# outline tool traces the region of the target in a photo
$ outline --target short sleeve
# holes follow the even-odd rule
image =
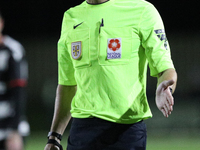
[[[161,72],[165,70],[170,68],[174,68],[173,61],[172,63],[170,49],[168,41],[166,35],[162,19],[161,19],[160,15],[156,9],[153,5],[149,4],[145,9],[142,15],[141,20],[139,27],[139,33],[141,37],[142,46],[144,47],[146,56],[148,60],[150,69],[150,74],[155,77]]]
[[[76,81],[74,75],[74,69],[72,61],[66,45],[66,37],[67,33],[66,22],[67,21],[66,17],[66,13],[65,12],[62,24],[61,34],[60,38],[58,42],[58,83],[61,85],[76,85]]]

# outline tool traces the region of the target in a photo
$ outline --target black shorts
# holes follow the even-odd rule
[[[142,121],[139,122],[134,124],[120,124],[111,122],[96,118],[92,118],[82,119],[73,118],[73,119],[68,140],[67,150],[146,150],[146,126],[144,122]]]

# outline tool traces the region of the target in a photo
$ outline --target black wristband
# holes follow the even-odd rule
[[[169,87],[171,93],[172,95],[172,89],[173,88]]]
[[[62,145],[58,143],[55,139],[48,139],[47,145],[48,144],[52,144],[58,146],[60,150],[64,150],[63,149]]]
[[[57,137],[61,142],[62,139],[62,135],[58,133],[54,132],[49,132],[47,138],[49,138],[51,136]]]

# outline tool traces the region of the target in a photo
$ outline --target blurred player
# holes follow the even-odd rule
[[[0,12],[0,150],[23,150],[24,148],[23,137],[28,135],[29,131],[29,124],[25,119],[24,110],[26,98],[25,88],[27,83],[27,78],[28,72],[27,63],[25,57],[25,53],[23,48],[21,44],[12,38],[6,35],[3,35],[2,33],[4,25],[4,21],[2,16]]]
[[[73,119],[68,140],[67,150],[146,150],[146,127],[143,120],[153,117],[152,116],[146,97],[146,81],[147,63],[148,61],[152,77],[158,77],[158,86],[156,92],[156,105],[166,118],[170,115],[173,109],[174,102],[172,94],[176,88],[177,75],[172,61],[169,47],[161,17],[153,5],[143,0],[87,0],[78,6],[70,9],[64,13],[61,36],[58,45],[59,81],[56,100],[54,116],[51,129],[48,135],[49,140],[44,150],[53,150],[62,149],[60,143],[62,135],[72,115]]]

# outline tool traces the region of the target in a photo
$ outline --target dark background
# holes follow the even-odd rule
[[[21,42],[26,50],[27,57],[29,65],[29,83],[27,89],[28,93],[27,110],[27,114],[31,127],[32,131],[39,130],[49,130],[51,120],[53,113],[53,106],[57,81],[57,58],[56,45],[59,38],[62,19],[64,11],[73,6],[80,4],[83,1],[77,0],[72,2],[65,0],[57,0],[53,1],[47,0],[15,0],[1,0],[0,5],[0,9],[5,19],[5,25],[4,34],[7,34]],[[200,102],[200,56],[199,43],[200,39],[199,20],[199,3],[194,1],[180,1],[164,0],[160,1],[156,0],[152,0],[149,2],[153,3],[160,13],[163,19],[165,26],[168,39],[170,44],[172,56],[178,75],[178,82],[177,89],[174,95],[175,99],[175,106],[173,114],[171,118],[165,126],[166,127],[194,129],[199,128],[200,118],[199,110]],[[148,128],[160,127],[157,122],[160,121],[165,123],[166,121],[161,119],[162,117],[161,113],[155,108],[154,97],[156,86],[156,79],[148,76],[148,82],[147,93],[154,117],[154,118]]]
[[[49,0],[39,0],[41,1],[33,0],[1,0],[0,7],[6,20],[5,32],[11,34],[45,34],[58,33],[60,30],[60,26],[63,14],[68,8],[72,7],[81,3],[81,0],[76,0],[72,2],[65,0],[57,0],[53,1]],[[160,1],[156,0],[149,1],[154,4],[160,13],[164,21],[165,25],[167,31],[175,31],[200,32],[197,30],[199,24],[198,20],[199,10],[199,4],[194,1],[180,1],[164,0]]]

